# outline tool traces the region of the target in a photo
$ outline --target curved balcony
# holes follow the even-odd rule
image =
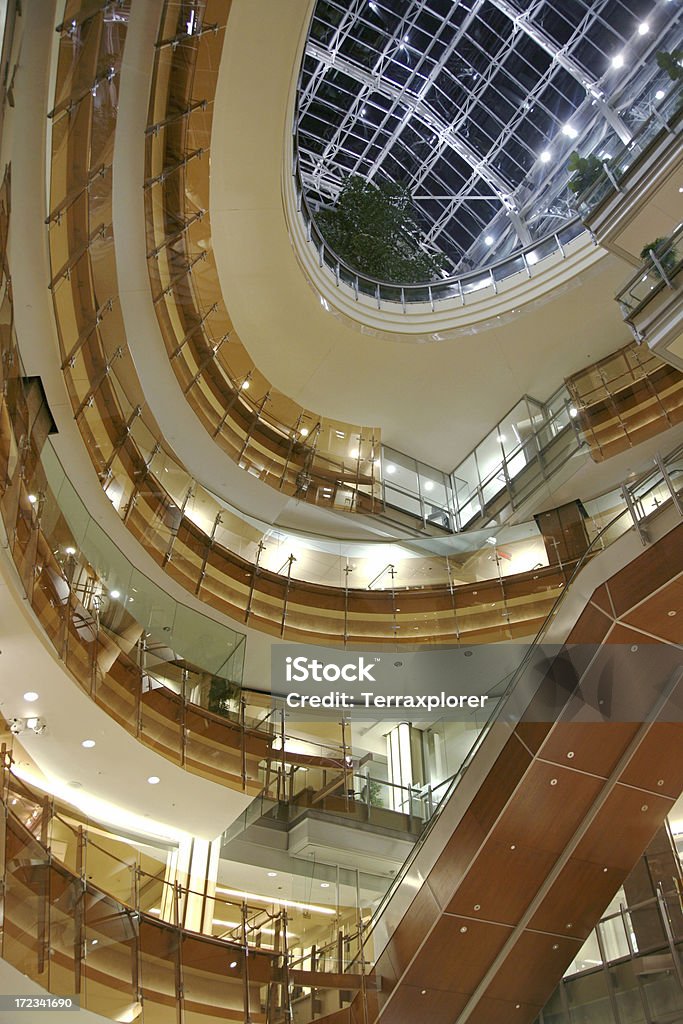
[[[172,576],[221,611],[277,636],[329,642],[445,642],[525,636],[535,631],[564,581],[565,567],[543,567],[543,558],[533,560],[536,569],[502,583],[495,558],[483,580],[480,574],[456,595],[453,582],[459,574],[447,556],[426,567],[433,572],[418,588],[397,588],[389,571],[381,589],[371,592],[348,586],[330,587],[296,579],[296,567],[287,576],[258,564],[259,538],[244,545],[220,523],[227,510],[165,453],[137,387],[116,297],[103,298],[116,282],[111,233],[106,229],[91,231],[93,222],[104,226],[110,219],[111,192],[108,174],[92,176],[92,168],[106,168],[105,152],[98,148],[84,167],[81,137],[100,139],[100,146],[110,147],[114,113],[106,95],[95,105],[92,89],[72,99],[67,71],[55,110],[53,186],[67,180],[72,159],[82,188],[70,190],[68,202],[52,197],[60,216],[51,218],[50,241],[56,271],[52,290],[61,339],[65,373],[79,423],[104,488],[128,528]],[[84,23],[94,40],[80,51],[90,56],[89,74],[101,59],[101,12]],[[65,70],[74,45],[67,35],[62,41]],[[72,239],[86,238],[70,258]],[[281,561],[293,569],[289,551]],[[344,565],[336,568],[341,583]],[[388,556],[384,568],[394,564]]]
[[[330,955],[296,954],[285,915],[255,906],[248,893],[223,902],[220,886],[213,894],[173,884],[129,852],[125,857],[99,834],[84,843],[84,831],[6,772],[3,787],[7,805],[3,868],[5,919],[2,955],[28,976],[57,994],[79,994],[87,1007],[120,1019],[123,1002],[150,1024],[162,1005],[211,1020],[219,1015],[264,1014],[264,1021],[284,1018],[353,1020],[362,1003],[373,1022],[391,1000],[391,1020],[412,993],[408,971],[414,955],[432,959],[422,995],[438,1021],[452,1019],[453,1005],[476,1020],[509,1021],[510,1006],[524,1007],[524,1019],[531,1019],[595,925],[605,901],[621,883],[675,801],[681,786],[678,714],[680,670],[671,640],[635,659],[644,630],[671,633],[664,611],[677,586],[671,555],[680,539],[657,511],[653,525],[660,539],[630,565],[633,542],[629,540],[625,569],[593,579],[592,601],[570,631],[566,651],[575,650],[579,702],[567,678],[537,660],[541,643],[558,639],[566,596],[511,681],[497,715],[482,732],[412,854],[369,919],[353,904],[343,910],[349,922],[348,942],[322,948]],[[630,644],[630,668],[620,662],[619,691],[598,743],[583,713],[608,664],[595,659],[596,646],[612,664]],[[228,928],[230,942],[189,932],[186,921],[194,896],[214,924],[217,911],[240,916]],[[500,862],[519,847],[537,856],[517,863],[514,896]],[[444,989],[439,957],[452,957],[455,943],[461,968]],[[628,697],[636,694],[642,724],[630,721]],[[544,969],[538,973],[520,970],[532,952]],[[487,955],[468,960],[464,953],[472,939]],[[608,592],[618,608],[608,615],[604,603]],[[95,871],[108,880],[108,893],[97,886]],[[566,914],[572,914],[572,935],[566,936]],[[548,699],[558,704],[548,722]],[[471,910],[469,905],[476,892],[482,902]],[[530,816],[529,793],[537,796]],[[574,763],[566,764],[568,743]]]

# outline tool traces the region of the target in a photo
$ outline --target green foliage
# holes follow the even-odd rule
[[[592,154],[584,158],[579,155],[577,151],[573,151],[570,155],[567,167],[570,177],[568,184],[569,189],[575,194],[579,194],[589,189],[603,172],[604,168],[599,158]]]
[[[371,778],[368,781],[368,799],[370,804],[374,806],[384,806],[383,795],[384,788],[380,782]]]
[[[678,253],[676,249],[669,241],[666,237],[658,237],[643,247],[640,254],[641,259],[645,261],[651,261],[650,250],[653,250],[659,262],[667,275],[672,273],[678,262]],[[656,277],[660,276],[657,266],[653,266],[651,273]]]
[[[683,50],[678,49],[673,51],[658,51],[656,54],[657,63],[661,70],[665,71],[671,80],[675,82],[683,79],[683,66],[680,65],[683,58]]]
[[[427,282],[436,279],[447,264],[445,258],[438,254],[430,254],[421,249],[419,242],[419,230],[412,213],[412,200],[409,190],[402,185],[385,182],[376,185],[357,175],[350,175],[345,182],[334,207],[320,211],[316,216],[316,222],[323,237],[340,258],[358,272],[386,282],[405,284]]]
[[[208,710],[218,715],[228,716],[230,711],[230,701],[234,699],[238,691],[238,689],[235,684],[225,678],[213,676],[210,681],[208,697]]]

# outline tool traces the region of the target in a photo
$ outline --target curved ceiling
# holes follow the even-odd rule
[[[655,50],[675,48],[681,35],[666,0],[654,5],[648,0],[459,0],[318,0],[310,25],[301,72],[297,119],[301,173],[311,206],[330,206],[348,175],[404,183],[413,194],[426,248],[444,252],[457,273],[486,262],[553,231],[572,215],[565,163],[571,150],[607,156],[632,137],[633,131],[656,107],[668,76],[656,65]]]
[[[396,345],[391,334],[373,332],[327,309],[302,271],[283,208],[283,175],[289,173],[288,139],[299,57],[304,46],[310,10],[309,0],[282,4],[275,0],[264,0],[257,6],[247,0],[235,0],[231,6],[218,81],[211,147],[211,209],[212,243],[225,301],[233,323],[258,368],[285,393],[308,407],[324,409],[327,415],[380,425],[384,442],[430,464],[450,471],[525,392],[544,400],[570,374],[627,342],[629,337],[612,297],[628,267],[614,256],[606,256],[561,288],[555,289],[543,305],[517,308],[517,317],[477,334],[456,333],[433,344]],[[581,318],[577,317],[577,289],[580,293]]]

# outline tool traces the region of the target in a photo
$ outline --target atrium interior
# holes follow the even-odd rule
[[[0,735],[0,1021],[37,1020],[56,1008],[74,1022],[325,1024],[678,1024],[683,1016],[683,7],[675,0],[10,0],[0,6]],[[435,271],[416,280],[379,278],[337,252],[322,230],[349,180],[408,192],[414,242]]]

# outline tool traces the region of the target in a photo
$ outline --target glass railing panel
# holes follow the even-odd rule
[[[593,1024],[613,1024],[614,1021],[609,991],[609,979],[601,972],[595,972],[573,980],[571,984],[566,986],[567,1002],[571,1020],[581,1014]]]
[[[252,953],[246,961],[242,950],[237,948],[232,950],[219,943],[214,944],[206,939],[199,940],[185,933],[182,938],[181,953],[183,980],[183,1016],[185,1024],[208,1024],[225,1020],[226,1016],[241,1019],[243,1014],[254,1017],[262,1012],[260,1002],[252,1006],[252,1001],[256,1002],[260,985],[268,985],[273,972],[266,954]],[[249,997],[249,1008],[244,1005],[246,991]],[[245,982],[245,971],[248,978],[248,986]]]
[[[139,995],[135,981],[137,974],[137,942],[138,922],[136,914],[99,890],[88,885],[82,897],[83,911],[83,942],[84,956],[82,964],[82,1000],[89,1010],[112,1019],[134,1019],[135,1011],[139,1005]]]
[[[38,842],[15,820],[10,816],[6,824],[6,868],[3,893],[4,909],[2,954],[4,958],[25,975],[45,988],[49,988],[49,939],[47,909],[49,860],[48,855]]]
[[[527,265],[523,256],[519,255],[508,259],[499,265],[493,268],[494,279],[498,282],[502,281],[521,273],[527,274]]]
[[[57,995],[72,996],[77,990],[77,974],[80,968],[81,947],[80,916],[82,912],[83,886],[81,880],[68,873],[53,861],[50,866],[49,875],[49,924],[50,950],[49,989],[51,993]]]
[[[180,931],[173,926],[154,923],[148,919],[142,918],[139,924],[139,947],[140,977],[139,986],[143,1001],[146,1024],[180,1024],[180,1006],[177,997],[177,981],[180,976]]]
[[[674,969],[673,961],[666,957],[671,966],[654,973],[645,973],[642,978],[642,990],[644,998],[647,1002],[652,1020],[675,1021],[683,1015],[683,990]],[[678,952],[679,958],[681,954],[680,947]]]
[[[103,631],[98,637],[96,658],[97,670],[95,678],[93,694],[95,700],[106,708],[109,714],[129,731],[139,735],[139,705],[142,682],[142,673],[134,651],[132,655],[124,653],[112,639]]]
[[[174,694],[170,688],[157,684],[153,677],[142,671],[142,691],[140,697],[139,712],[140,730],[145,739],[145,743],[173,762],[179,764],[183,763],[184,729],[184,702],[181,694]]]

